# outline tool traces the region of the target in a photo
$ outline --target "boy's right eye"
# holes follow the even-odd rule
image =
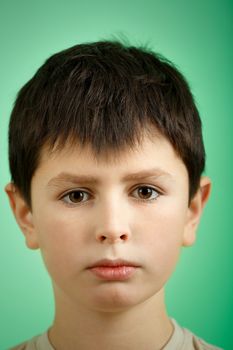
[[[75,190],[75,191],[70,192],[65,195],[61,198],[65,203],[70,204],[77,204],[85,202],[87,199],[85,201],[85,197],[91,196],[90,195],[90,194],[84,191],[79,190]]]

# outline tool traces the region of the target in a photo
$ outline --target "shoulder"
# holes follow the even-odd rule
[[[27,343],[22,343],[13,347],[9,348],[9,350],[25,350],[26,344]]]
[[[169,347],[164,349],[168,350],[176,348],[182,350],[223,350],[223,349],[214,345],[208,343],[195,334],[190,331],[189,329],[181,327],[177,322],[175,319],[171,319],[173,323],[174,327],[174,332],[170,342],[171,347],[169,349]]]
[[[38,336],[37,336],[33,337],[33,338],[29,340],[14,346],[14,347],[9,348],[9,350],[34,350],[38,349],[36,347],[36,341],[38,338]]]
[[[223,349],[216,346],[208,343],[206,342],[202,339],[193,334],[193,341],[194,349],[197,350],[223,350]]]
[[[7,350],[54,350],[52,346],[49,341],[47,331],[43,333],[35,336],[29,340],[19,344]]]

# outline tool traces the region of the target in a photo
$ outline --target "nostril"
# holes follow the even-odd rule
[[[128,235],[124,234],[120,236],[121,239],[125,241],[126,239],[127,241],[127,236]]]
[[[126,241],[128,240],[128,235],[126,234],[118,235],[114,235],[108,234],[110,235],[106,234],[108,235],[101,235],[97,236],[97,240],[100,242],[109,241],[109,242]]]

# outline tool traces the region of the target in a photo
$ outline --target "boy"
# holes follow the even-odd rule
[[[51,56],[19,93],[11,116],[9,132],[9,156],[12,182],[7,185],[6,189],[14,215],[25,237],[27,248],[40,250],[46,267],[51,277],[55,300],[55,316],[53,324],[46,332],[18,346],[13,349],[103,350],[216,349],[168,317],[164,300],[164,286],[174,269],[182,247],[191,246],[195,241],[197,228],[203,208],[209,196],[211,184],[208,177],[201,176],[206,162],[199,115],[186,80],[170,61],[143,48],[127,47],[118,42],[102,41],[75,46]]]

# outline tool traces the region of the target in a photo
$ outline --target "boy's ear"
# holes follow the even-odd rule
[[[38,249],[39,247],[37,237],[33,223],[33,218],[31,210],[22,196],[20,192],[17,188],[13,183],[8,183],[5,188],[5,192],[7,193],[10,204],[12,210],[16,220],[23,233],[25,237],[27,247],[31,249]]]
[[[186,247],[189,246],[193,245],[196,239],[196,232],[198,225],[200,221],[201,215],[205,205],[210,195],[211,186],[211,182],[209,178],[207,177],[201,177],[199,189],[191,201],[187,212],[187,219],[184,231],[182,245]]]

